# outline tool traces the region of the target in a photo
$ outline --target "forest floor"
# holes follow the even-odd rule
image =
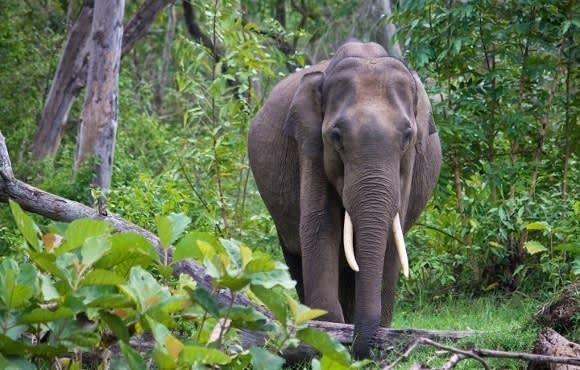
[[[542,328],[534,321],[533,316],[541,309],[542,300],[533,298],[519,294],[507,295],[494,295],[476,298],[451,298],[435,303],[424,302],[418,305],[414,304],[410,301],[402,301],[395,309],[393,327],[450,330],[472,330],[480,333],[469,338],[456,342],[446,344],[457,348],[466,349],[476,348],[520,352],[531,352],[536,338]],[[425,364],[431,367],[436,368],[442,365],[451,357],[449,353],[437,350],[433,347],[423,346],[414,351],[411,357],[406,361],[398,365],[396,369],[407,369],[416,363]],[[527,364],[523,361],[486,359],[492,369],[525,369]],[[472,360],[464,360],[459,363],[456,369],[481,369],[481,364]],[[400,355],[394,353],[388,356],[392,361]],[[404,347],[396,351],[403,353]]]

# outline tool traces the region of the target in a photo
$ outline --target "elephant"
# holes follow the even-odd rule
[[[248,152],[250,165],[259,192],[275,224],[284,257],[301,301],[309,306],[324,309],[327,313],[321,318],[326,321],[354,323],[352,351],[357,358],[368,357],[370,342],[378,327],[391,325],[397,280],[400,270],[408,277],[409,269],[403,235],[416,221],[435,188],[441,165],[441,147],[428,96],[417,74],[409,69],[403,61],[389,55],[380,44],[352,41],[339,47],[332,58],[292,74],[278,83],[252,121],[248,136]]]

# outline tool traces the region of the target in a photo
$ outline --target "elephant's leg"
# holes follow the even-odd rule
[[[354,319],[355,299],[355,274],[353,270],[349,267],[343,267],[340,272],[340,300],[343,312],[345,323],[352,323]]]
[[[392,322],[395,298],[396,288],[400,270],[400,264],[392,234],[388,240],[387,248],[385,253],[385,257],[383,271],[383,278],[381,294],[381,326],[390,327]]]
[[[280,242],[282,246],[284,258],[289,270],[291,276],[296,282],[296,290],[299,298],[301,302],[304,302],[304,291],[303,276],[301,256],[293,254],[290,252],[288,252],[284,245],[282,240],[280,238]]]
[[[324,309],[328,312],[322,319],[335,322],[345,322],[339,298],[339,259],[341,251],[342,229],[342,204],[335,190],[324,179],[319,177],[323,170],[319,167],[316,172],[317,176],[304,176],[301,188],[300,242],[301,246],[305,303],[311,307]],[[306,162],[303,167],[304,169],[308,163]]]

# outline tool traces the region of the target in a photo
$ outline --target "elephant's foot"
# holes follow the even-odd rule
[[[370,353],[370,342],[377,330],[379,325],[379,320],[378,318],[375,320],[364,320],[359,322],[355,322],[355,326],[353,339],[352,352],[355,358],[358,359],[368,358]]]

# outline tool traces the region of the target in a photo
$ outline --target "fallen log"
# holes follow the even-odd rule
[[[159,239],[155,234],[112,213],[100,214],[97,210],[80,203],[41,190],[15,178],[4,138],[0,130],[0,201],[5,202],[11,199],[20,205],[23,209],[56,221],[68,222],[81,218],[89,218],[105,220],[111,224],[118,232],[135,232],[149,240],[156,249],[160,256],[165,255]],[[424,337],[436,340],[445,339],[459,339],[474,335],[474,331],[449,331],[379,328],[372,341],[373,345],[384,348],[395,341],[405,340],[410,342],[419,337]],[[211,278],[200,264],[192,260],[177,262],[173,268],[174,275],[178,276],[183,273],[189,275],[196,281],[198,285],[214,293],[215,300],[223,307],[231,304],[232,300],[230,291],[226,289],[214,290]],[[316,321],[311,321],[308,325],[327,333],[345,345],[351,344],[353,335],[353,325]],[[246,330],[240,334],[244,348],[253,345],[263,345],[266,339],[263,333]],[[284,355],[290,361],[310,357],[316,353],[312,348],[302,345],[297,348],[288,350]],[[271,319],[275,316],[267,309],[242,295],[236,294],[232,302],[237,305],[251,306]]]
[[[547,327],[552,328],[560,334],[564,336],[573,332],[577,324],[575,317],[580,314],[580,280],[563,288],[556,299],[544,305],[535,316],[535,320],[543,327]]]
[[[558,356],[573,357],[578,359],[578,363],[576,365],[568,364],[563,364],[543,362],[539,362],[535,361],[530,363],[527,369],[530,370],[580,370],[580,345],[567,340],[567,339],[551,328],[544,328],[536,340],[533,351],[534,354],[550,356]]]

